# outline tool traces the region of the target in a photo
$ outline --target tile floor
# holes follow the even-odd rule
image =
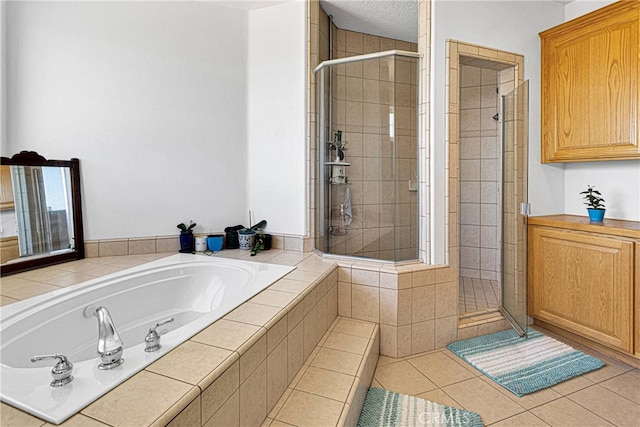
[[[381,356],[372,385],[397,392],[416,396],[438,403],[462,408],[479,413],[486,426],[516,426],[520,427],[535,426],[621,426],[640,427],[640,370],[624,364],[548,332],[544,332],[604,361],[608,365],[598,370],[569,380],[550,388],[519,398],[489,379],[445,348],[415,356],[396,359]]]
[[[475,312],[498,307],[501,293],[499,282],[494,280],[481,279],[475,278],[461,277],[459,281],[459,314]]]

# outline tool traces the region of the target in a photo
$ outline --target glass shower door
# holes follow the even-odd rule
[[[512,92],[502,98],[503,123],[502,121],[503,160],[502,223],[502,278],[502,301],[501,312],[521,336],[526,336],[527,332],[527,220],[529,209],[527,194],[528,126],[529,81],[525,81]]]

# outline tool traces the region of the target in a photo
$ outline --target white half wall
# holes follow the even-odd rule
[[[197,232],[209,232],[247,221],[247,54],[248,12],[201,2],[7,2],[8,21],[8,110],[10,151],[34,150],[52,159],[79,158],[81,166],[85,235],[87,240],[178,234],[176,224],[192,220],[198,223]]]
[[[255,220],[267,219],[269,232],[303,235],[307,232],[305,223],[307,178],[306,169],[306,58],[306,1],[298,0],[266,8],[255,9],[249,12],[248,62],[248,114],[247,118],[248,140],[248,188],[246,205],[255,213]]]

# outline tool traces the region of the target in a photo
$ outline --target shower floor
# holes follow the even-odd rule
[[[501,292],[499,282],[495,280],[481,279],[476,278],[460,277],[459,284],[459,314],[481,311],[488,309],[498,308],[500,304],[500,298]]]

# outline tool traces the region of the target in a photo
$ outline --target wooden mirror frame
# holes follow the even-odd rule
[[[7,157],[0,157],[0,165],[33,166],[60,167],[66,167],[70,168],[72,206],[73,219],[75,251],[70,251],[66,253],[30,258],[23,261],[18,261],[6,263],[0,266],[0,276],[4,276],[41,267],[70,261],[83,259],[85,256],[83,226],[81,193],[80,186],[80,178],[79,159],[73,158],[70,160],[48,160],[34,151],[23,151],[9,158]]]

